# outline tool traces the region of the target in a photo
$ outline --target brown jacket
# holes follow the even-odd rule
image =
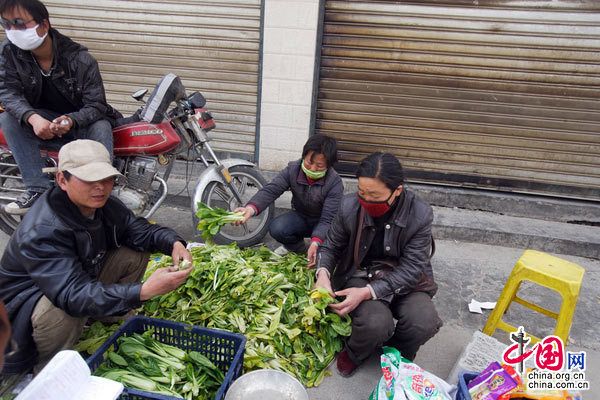
[[[371,245],[383,246],[386,257],[379,262],[390,266],[389,270],[377,277],[372,279],[370,283],[376,295],[380,299],[395,295],[402,296],[415,291],[423,291],[433,296],[437,290],[430,261],[432,249],[432,238],[431,229],[433,218],[433,212],[431,206],[419,198],[412,192],[405,189],[402,204],[399,204],[385,227],[384,243],[372,243],[375,235],[375,228],[373,220],[368,214],[364,213],[362,230],[359,238],[358,263],[360,266]],[[344,196],[339,212],[331,225],[324,243],[319,252],[317,268],[325,268],[330,272],[333,286],[336,291],[344,287],[346,282],[356,273],[354,258],[354,250],[359,223],[360,207],[356,193]]]

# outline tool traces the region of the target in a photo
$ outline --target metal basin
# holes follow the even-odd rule
[[[225,396],[225,400],[309,400],[308,394],[303,386],[297,379],[286,373],[275,370],[263,369],[250,372],[239,377],[230,387]]]

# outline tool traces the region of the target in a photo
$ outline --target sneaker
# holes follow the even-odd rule
[[[21,215],[25,214],[37,199],[41,197],[42,193],[28,190],[21,195],[17,200],[8,204],[4,206],[4,211],[8,214],[17,215]]]
[[[346,349],[345,349],[338,354],[336,363],[337,369],[340,375],[344,377],[349,377],[353,375],[356,371],[359,365],[355,364],[351,359]]]
[[[284,247],[286,246],[281,245],[273,251],[276,254],[280,256],[283,256],[289,253],[289,251]]]

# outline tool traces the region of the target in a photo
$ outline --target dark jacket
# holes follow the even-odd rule
[[[54,187],[44,194],[27,213],[9,241],[0,262],[0,298],[5,303],[13,330],[13,338],[17,341],[20,351],[12,358],[7,360],[6,369],[14,368],[20,370],[27,368],[35,361],[35,346],[32,340],[31,314],[39,298],[44,295],[57,307],[74,317],[99,317],[122,314],[141,305],[140,298],[141,284],[103,284],[95,279],[101,267],[96,264],[97,257],[91,235],[86,229],[85,218],[60,188]],[[174,242],[179,241],[186,243],[171,229],[151,224],[144,218],[136,217],[118,200],[111,197],[101,209],[96,210],[96,218],[102,222],[107,250],[115,249],[123,245],[137,251],[160,251],[167,254],[171,253]]]
[[[53,39],[54,63],[55,67],[51,75],[54,85],[78,111],[68,114],[73,120],[77,127],[85,127],[101,119],[105,118],[114,125],[116,119],[123,116],[107,104],[102,80],[97,62],[87,49],[51,28],[49,34]],[[5,109],[23,124],[35,109],[34,105],[38,103],[42,92],[42,76],[31,52],[22,50],[5,39],[0,46],[0,99]]]
[[[404,189],[403,203],[398,205],[385,227],[384,243],[372,243],[375,232],[373,219],[365,212],[362,232],[359,243],[358,260],[359,267],[370,247],[376,245],[383,246],[385,257],[380,261],[392,267],[389,272],[382,274],[382,278],[371,280],[370,284],[378,298],[386,298],[392,295],[401,296],[416,291],[428,292],[432,297],[437,290],[430,261],[432,238],[431,228],[433,219],[433,212],[431,207],[408,190]],[[356,272],[354,265],[354,249],[357,231],[360,206],[357,195],[353,193],[344,197],[339,211],[332,223],[325,242],[320,249],[317,268],[325,268],[330,272],[334,291],[343,288],[345,284]]]
[[[338,209],[343,193],[343,184],[341,178],[333,168],[328,168],[326,176],[316,181],[311,186],[301,168],[302,159],[289,163],[275,178],[252,197],[248,203],[253,205],[257,208],[259,213],[265,209],[286,191],[291,189],[292,195],[292,208],[307,217],[319,218],[319,222],[313,230],[312,236],[324,240],[330,225]]]

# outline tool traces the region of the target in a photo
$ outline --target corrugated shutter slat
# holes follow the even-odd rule
[[[207,107],[212,111],[218,127],[212,132],[217,149],[246,155],[250,159],[254,158],[257,106],[261,0],[202,1],[198,0],[180,1],[173,0],[159,1],[103,0],[83,2],[76,0],[46,0],[53,26],[74,40],[86,46],[99,62],[109,102],[124,114],[134,112],[139,106],[129,95],[142,87],[151,90],[161,77],[169,71],[179,75],[189,92],[201,91],[207,99]]]
[[[406,2],[362,1],[326,1],[316,125],[317,132],[331,134],[340,140],[342,169],[346,169],[372,151],[384,150],[396,154],[403,162],[413,180],[523,191],[600,200],[600,5],[593,2],[566,1],[544,2],[481,1],[476,5],[466,1],[414,1]]]

